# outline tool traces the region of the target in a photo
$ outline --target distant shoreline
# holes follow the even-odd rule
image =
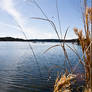
[[[62,40],[56,39],[26,39],[28,40],[18,38],[8,37],[2,37],[1,39],[0,37],[0,42],[4,41],[8,41],[15,42],[15,41],[20,42],[75,42],[79,43],[79,40],[77,39],[70,39],[66,40],[60,39]]]

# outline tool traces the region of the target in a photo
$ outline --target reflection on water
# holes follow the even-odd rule
[[[64,57],[63,50],[59,47],[53,48],[46,53],[44,54],[43,52],[49,47],[58,43],[31,43],[36,55],[38,62],[38,64],[36,63],[34,58],[32,52],[28,46],[28,43],[24,42],[0,42],[0,92],[52,92],[54,83],[57,73],[57,71],[62,72],[63,72],[62,68],[64,67]],[[74,53],[68,48],[66,48],[69,56],[70,62],[71,60],[72,66],[73,66],[78,63],[78,59]],[[80,46],[74,45],[81,57],[82,54]],[[83,69],[80,69],[83,67],[78,67],[78,69],[76,72],[80,72],[78,70],[81,70],[81,73]],[[51,78],[49,79],[48,80],[49,73]],[[60,68],[55,68],[55,66],[57,66]],[[40,68],[40,73],[39,70],[39,66]],[[71,44],[68,45],[72,46]],[[40,74],[41,71],[41,76]],[[67,65],[66,67],[68,67]]]

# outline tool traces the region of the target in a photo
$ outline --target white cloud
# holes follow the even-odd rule
[[[40,30],[39,28],[39,30],[34,28],[29,28],[31,27],[27,28],[25,26],[25,21],[24,23],[25,20],[24,15],[23,17],[23,13],[22,15],[18,10],[17,11],[15,5],[16,1],[15,3],[16,0],[0,0],[0,8],[7,12],[11,17],[12,15],[12,17],[16,22],[16,23],[22,27],[23,31],[25,31],[26,34],[28,38],[35,38],[33,39],[40,38],[49,38],[47,39],[53,38],[57,38],[56,35],[57,34],[52,34],[51,32],[47,33],[45,32],[41,33]]]
[[[53,39],[57,38],[56,34],[53,33],[55,32],[40,32],[42,31],[35,29],[37,28],[26,28],[26,33],[28,34],[26,34],[28,38],[34,39],[38,39],[36,38],[41,39]]]
[[[24,25],[24,20],[22,19],[24,19],[22,15],[21,16],[20,12],[17,11],[14,5],[14,0],[1,0],[0,8],[2,9],[12,16],[16,22],[17,23],[22,26]]]
[[[20,28],[21,32],[26,30],[25,25],[25,21],[24,23],[25,19],[24,17],[17,9],[16,11],[15,2],[16,4],[15,0],[0,0],[1,1],[0,6],[0,8],[9,14],[15,21],[18,27],[15,28],[18,28],[19,26],[23,29],[22,31]],[[12,25],[7,25],[10,27],[12,27]],[[5,25],[7,26],[6,23]]]

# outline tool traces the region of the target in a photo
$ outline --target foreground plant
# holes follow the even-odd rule
[[[92,74],[91,73],[91,68],[92,68],[90,64],[91,64],[91,59],[90,61],[91,55],[90,50],[92,42],[91,41],[91,33],[90,35],[91,30],[92,18],[92,8],[90,8],[86,7],[84,18],[85,16],[85,18],[84,22],[85,21],[84,23],[85,35],[83,35],[83,30],[79,30],[76,28],[74,28],[74,31],[77,36],[78,36],[80,42],[81,48],[82,46],[82,51],[84,55],[83,57],[85,65],[84,64],[85,72],[85,78],[86,84],[85,91],[83,92],[91,92],[91,86],[92,88],[91,83],[92,79],[91,81]]]
[[[80,44],[82,48],[83,56],[83,62],[82,60],[85,71],[85,80],[84,78],[85,82],[85,87],[83,87],[83,89],[84,91],[82,92],[92,92],[92,69],[91,71],[92,67],[92,59],[91,61],[92,54],[91,56],[92,51],[91,53],[92,49],[91,51],[92,47],[91,49],[92,43],[91,37],[92,23],[92,7],[90,8],[88,8],[86,4],[86,0],[84,0],[85,5],[85,9],[83,13],[82,11],[83,15],[83,19],[85,34],[84,36],[83,30],[78,30],[80,29],[74,28],[75,35],[76,34],[78,36]],[[54,92],[71,92],[70,87],[71,83],[70,80],[72,80],[71,77],[69,81],[67,81],[68,79],[68,77],[64,75],[62,76],[60,77],[62,78],[57,78],[55,84],[54,88]],[[66,84],[67,86],[68,84],[68,90],[67,88]],[[61,89],[65,88],[65,90],[63,90]]]
[[[59,77],[57,77],[54,87],[54,92],[71,92],[71,88],[70,87],[72,83],[72,80],[73,82],[76,77],[76,75],[72,74],[67,74],[69,75],[63,74],[65,75],[61,75],[60,79]]]
[[[61,43],[57,45],[55,45],[46,50],[47,51],[52,48],[58,46],[60,46],[63,50],[65,57],[66,60],[65,60],[68,64],[70,68],[70,71],[72,72],[68,73],[68,75],[65,74],[61,75],[61,77],[58,76],[55,83],[54,88],[54,92],[71,92],[71,88],[70,87],[72,83],[71,84],[72,79],[75,79],[77,77],[74,73],[73,75],[74,71],[75,70],[76,70],[78,65],[75,66],[75,69],[72,69],[71,63],[70,63],[67,52],[65,48],[65,45],[71,49],[78,57],[79,59],[79,63],[83,64],[85,71],[85,79],[82,80],[85,80],[86,84],[85,82],[86,85],[84,89],[84,92],[91,92],[92,90],[92,81],[91,76],[92,78],[92,73],[91,68],[92,70],[91,56],[92,56],[90,52],[91,46],[92,46],[91,43],[92,43],[91,41],[91,37],[90,33],[92,29],[92,7],[90,8],[87,7],[86,0],[84,0],[84,11],[82,13],[83,17],[83,21],[84,25],[85,35],[83,34],[83,30],[78,30],[80,29],[74,28],[75,35],[76,34],[78,36],[80,44],[82,48],[83,56],[83,62],[80,56],[77,52],[76,49],[71,48],[68,44],[63,43],[63,44]],[[61,36],[59,34],[56,26],[54,22],[48,18],[48,17],[39,5],[35,0],[32,0],[34,4],[38,7],[44,16],[44,18],[34,17],[32,17],[32,19],[36,19],[45,21],[49,22],[50,26],[51,25],[55,32],[59,40],[61,40]],[[61,26],[59,14],[57,2],[57,0],[56,0],[56,4],[58,19],[60,30],[61,32]],[[66,36],[68,30],[67,29],[64,37],[64,41]],[[62,35],[62,32],[61,33]],[[66,68],[65,69],[66,71]]]

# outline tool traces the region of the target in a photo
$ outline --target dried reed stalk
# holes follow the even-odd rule
[[[62,77],[60,79],[59,76],[57,77],[54,87],[54,92],[71,92],[70,88],[71,82],[72,80],[76,78],[76,75],[72,74],[67,75],[65,74],[60,76]]]
[[[92,47],[91,43],[92,45],[91,39],[91,35],[90,34],[91,30],[92,18],[92,7],[90,8],[89,9],[86,5],[86,8],[84,9],[86,9],[84,14],[86,15],[84,15],[85,19],[85,21],[84,19],[85,23],[84,26],[85,24],[85,28],[86,32],[85,30],[85,35],[83,35],[83,30],[78,30],[80,29],[74,28],[75,35],[76,34],[78,37],[80,42],[80,46],[81,45],[84,56],[84,58],[83,56],[84,60],[85,66],[84,65],[85,69],[85,73],[86,85],[87,83],[86,87],[88,90],[92,88],[91,84],[92,80],[91,78],[92,76],[92,69],[91,71],[92,67],[91,62],[92,64],[91,57],[92,50],[91,45]],[[88,47],[88,51],[87,49]]]
[[[67,46],[79,57],[79,61],[84,65],[85,69],[85,75],[86,83],[87,83],[86,87],[89,88],[88,90],[88,92],[90,92],[89,90],[91,87],[88,85],[92,84],[90,82],[91,71],[90,67],[92,68],[90,60],[91,59],[90,48],[91,41],[90,36],[90,24],[92,24],[92,8],[87,8],[86,0],[84,0],[84,12],[82,12],[83,18],[84,27],[85,31],[85,35],[83,35],[83,31],[81,30],[76,29],[78,28],[74,28],[75,33],[79,38],[80,44],[82,48],[83,54],[84,63],[82,62],[80,57],[77,52],[67,45],[66,46]],[[71,84],[70,81],[71,80],[73,80],[71,79],[76,77],[72,74],[71,75],[69,74],[67,75],[62,75],[61,78],[57,77],[54,88],[54,92],[63,92],[67,91],[65,92],[70,92],[70,89],[66,90],[61,91],[63,90],[61,89],[65,89],[67,87],[69,88]],[[55,23],[48,18],[48,17],[39,5],[35,0],[33,0],[34,4],[38,7],[44,16],[46,18],[41,18],[35,17],[32,19],[38,19],[48,21],[53,28],[56,33],[56,34],[59,40],[60,38],[60,37],[57,29]],[[64,53],[66,60],[70,66],[71,69],[71,66],[68,56],[66,49],[65,50],[65,45],[64,43],[62,44],[53,46],[48,49],[47,50],[47,51],[52,48],[57,46],[61,46],[64,52]],[[61,26],[59,13],[58,8],[57,2],[56,0],[56,5],[58,17],[58,19],[60,30],[61,32]],[[64,39],[65,39],[67,32],[67,30],[64,37]],[[84,91],[86,92],[86,90]]]

